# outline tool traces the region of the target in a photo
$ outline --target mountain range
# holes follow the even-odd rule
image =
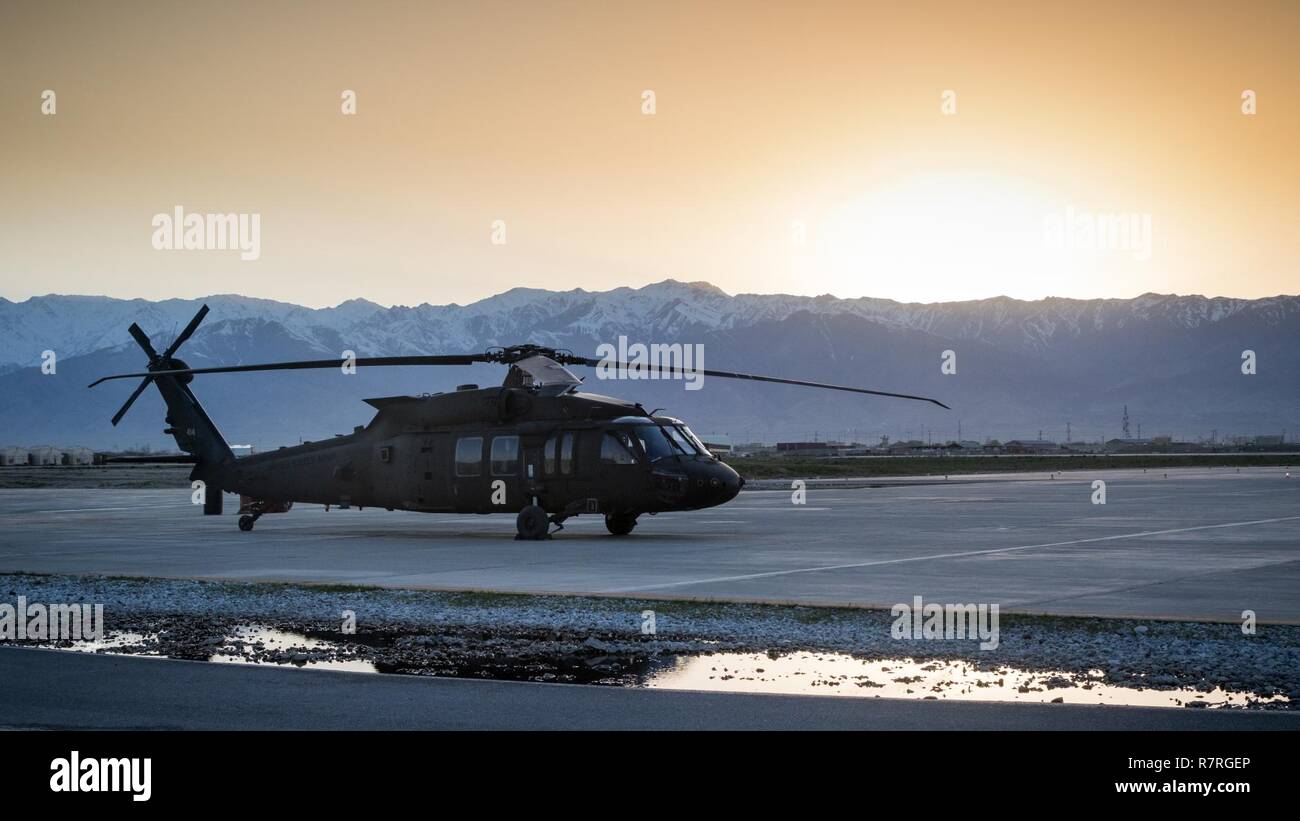
[[[594,392],[630,398],[685,419],[702,433],[729,435],[733,441],[927,439],[963,439],[1065,438],[1067,422],[1076,440],[1118,437],[1124,407],[1133,419],[1132,435],[1194,437],[1300,432],[1300,296],[1246,299],[1148,294],[1129,299],[1010,299],[918,304],[879,299],[726,293],[708,283],[668,281],[601,292],[517,288],[468,305],[382,306],[359,298],[321,309],[235,295],[156,301],[53,295],[0,304],[0,443],[169,447],[157,391],[148,391],[116,429],[107,421],[135,385],[125,380],[85,389],[99,375],[143,369],[144,357],[125,329],[137,321],[160,350],[204,303],[212,313],[178,355],[193,366],[329,357],[478,352],[492,346],[531,342],[593,355],[601,342],[694,343],[704,345],[704,367],[799,378],[937,397],[951,407],[706,377],[703,390],[687,391],[680,381],[599,380],[594,372],[580,373]],[[364,368],[350,377],[335,371],[206,376],[192,386],[229,441],[265,448],[349,431],[372,416],[362,397],[446,391],[461,383],[496,384],[505,376],[500,366],[477,365],[465,368]],[[57,354],[55,374],[43,374],[40,366],[45,350]],[[1254,350],[1256,374],[1242,374],[1242,353]],[[944,351],[955,353],[956,373],[941,373]]]

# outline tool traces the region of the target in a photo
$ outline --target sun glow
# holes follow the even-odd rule
[[[1097,264],[1097,254],[1077,247],[1067,250],[1052,242],[1044,225],[1064,213],[1066,206],[1028,182],[1000,176],[974,175],[918,175],[881,186],[868,195],[840,204],[808,229],[807,249],[794,255],[796,270],[822,273],[832,284],[831,292],[841,296],[868,295],[910,301],[945,301],[990,297],[990,282],[997,292],[1020,298],[1036,298],[1060,294],[1076,281],[1077,274]]]

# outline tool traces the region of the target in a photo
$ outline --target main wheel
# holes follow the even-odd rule
[[[636,524],[637,518],[637,514],[633,513],[610,513],[605,515],[605,524],[610,533],[617,536],[622,536],[627,535],[632,531]]]
[[[239,529],[246,532],[252,530],[256,519],[250,515],[242,515],[238,522]]]
[[[549,527],[549,517],[543,508],[538,505],[529,505],[518,514],[517,521],[518,538],[525,540],[540,540],[547,538]]]

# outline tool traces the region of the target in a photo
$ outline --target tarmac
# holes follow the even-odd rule
[[[1300,623],[1300,479],[1279,468],[1184,468],[979,477],[827,486],[809,483],[804,504],[796,504],[790,489],[745,491],[728,505],[696,512],[643,516],[630,537],[609,537],[599,516],[572,518],[551,541],[515,541],[511,515],[463,516],[297,506],[290,513],[264,516],[251,533],[237,530],[234,497],[227,497],[227,515],[206,517],[191,503],[190,490],[0,489],[0,571],[365,585],[389,587],[777,602],[888,608],[897,602],[996,603],[1006,612],[1240,622],[1247,609],[1262,623]],[[1096,504],[1098,479],[1105,482],[1105,504]]]

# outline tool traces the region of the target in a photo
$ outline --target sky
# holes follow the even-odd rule
[[[232,292],[320,307],[360,296],[382,304],[467,303],[517,286],[598,290],[671,279],[708,281],[727,291],[946,301],[992,297],[1129,297],[1149,291],[1249,297],[1300,293],[1300,159],[1300,2],[999,3],[739,2],[420,2],[24,3],[0,0],[0,298],[75,292],[156,299]],[[220,248],[167,249],[159,231],[179,206],[183,215],[240,214],[259,227],[255,255]]]

